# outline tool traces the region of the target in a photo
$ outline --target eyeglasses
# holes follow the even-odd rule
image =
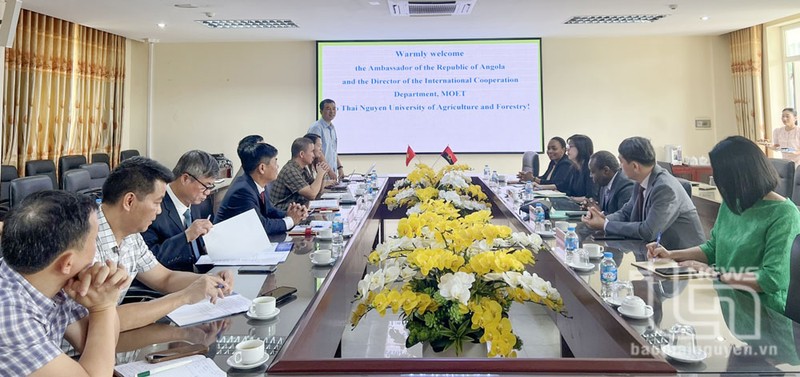
[[[196,177],[190,173],[186,172],[186,174],[192,178],[203,187],[205,191],[212,191],[214,190],[216,186],[214,184],[208,185],[207,185],[201,181]]]

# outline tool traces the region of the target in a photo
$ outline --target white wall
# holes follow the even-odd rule
[[[135,41],[128,39],[126,45],[127,50],[126,59],[126,84],[124,90],[125,102],[127,106],[123,108],[124,125],[122,131],[121,150],[136,149],[145,155],[146,145],[147,111],[147,101],[148,89],[147,82],[148,60],[148,48],[146,43]]]
[[[683,144],[685,155],[704,155],[721,138],[736,133],[731,90],[730,57],[727,36],[704,37],[544,39],[543,44],[543,64],[545,135],[567,137],[575,133],[585,133],[595,141],[595,150],[606,149],[615,152],[619,142],[626,137],[637,135],[652,138],[658,156],[663,156],[663,144]],[[223,152],[238,166],[235,150],[238,140],[247,134],[259,133],[280,150],[280,163],[288,159],[291,140],[303,135],[316,116],[314,42],[290,42],[203,44],[157,44],[155,50],[153,157],[171,168],[184,151],[197,148],[213,153]],[[346,170],[364,170],[375,160],[380,173],[407,173],[403,156],[343,157]],[[487,162],[499,171],[510,173],[519,170],[521,155],[459,155],[459,159],[479,169]],[[129,145],[144,150],[140,123],[133,123]],[[694,130],[695,118],[711,118],[713,130]],[[145,113],[146,100],[138,96],[131,101],[131,111]],[[146,48],[132,50],[134,62],[146,62]],[[139,86],[146,86],[146,81],[133,74],[132,91],[140,93]],[[436,156],[421,156],[422,161],[432,164]]]

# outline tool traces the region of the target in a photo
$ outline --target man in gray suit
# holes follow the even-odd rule
[[[698,245],[706,240],[696,209],[689,196],[678,181],[666,171],[656,165],[655,153],[649,140],[641,137],[631,137],[623,141],[618,148],[620,165],[625,174],[635,182],[634,193],[622,209],[608,216],[603,215],[597,208],[592,208],[582,221],[592,229],[603,229],[607,233],[654,242],[661,233],[661,244],[668,249],[675,248],[680,249]]]
[[[628,178],[620,168],[617,158],[611,153],[607,151],[600,151],[595,153],[590,157],[589,164],[590,175],[597,186],[599,190],[596,196],[597,200],[597,205],[604,214],[611,214],[620,210],[631,198],[634,182]]]

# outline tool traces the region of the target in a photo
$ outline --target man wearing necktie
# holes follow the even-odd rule
[[[201,254],[206,254],[202,236],[208,233],[213,226],[209,218],[210,213],[202,214],[199,205],[204,201],[214,188],[214,182],[218,175],[219,169],[217,162],[210,154],[199,150],[192,150],[182,155],[173,170],[176,179],[167,185],[165,197],[161,203],[161,213],[142,235],[149,248],[161,264],[172,270],[193,271],[193,266]]]
[[[604,214],[611,214],[616,212],[624,206],[631,198],[634,182],[629,179],[620,168],[617,158],[611,153],[607,151],[598,151],[591,156],[589,162],[590,175],[595,184],[600,188],[597,197],[599,208]]]
[[[661,243],[668,249],[675,248],[684,248],[700,244],[705,241],[705,234],[700,222],[695,206],[681,184],[669,173],[656,165],[655,153],[649,140],[641,137],[631,137],[623,141],[618,148],[620,164],[625,175],[636,182],[635,187],[636,194],[618,211],[607,216],[602,213],[596,208],[591,208],[582,221],[592,229],[602,229],[608,234],[649,241],[656,240],[657,234],[662,233]]]
[[[278,150],[268,143],[253,143],[242,148],[241,156],[242,164],[245,174],[235,179],[227,191],[215,217],[215,222],[220,222],[250,210],[254,208],[267,234],[279,234],[284,233],[305,218],[308,213],[307,207],[294,203],[289,204],[286,211],[275,208],[270,202],[267,185],[277,178],[279,169],[277,161]]]

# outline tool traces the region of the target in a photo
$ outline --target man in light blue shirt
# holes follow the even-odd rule
[[[307,133],[315,134],[320,136],[322,140],[322,147],[326,162],[332,167],[335,165],[338,177],[340,180],[344,178],[344,169],[338,157],[338,141],[336,131],[332,121],[336,115],[336,105],[334,101],[330,99],[325,99],[319,103],[321,118],[310,127]]]

